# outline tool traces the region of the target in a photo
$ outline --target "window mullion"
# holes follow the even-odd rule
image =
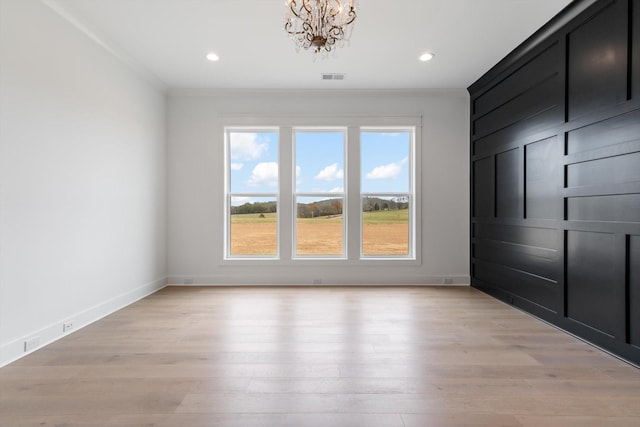
[[[293,154],[293,129],[290,127],[281,127],[279,133],[280,137],[279,152],[279,176],[278,219],[279,253],[280,259],[289,260],[292,258],[292,254],[294,242],[293,235],[293,226],[295,222],[293,198],[293,183],[295,179],[295,168]]]
[[[345,232],[347,256],[348,260],[356,260],[360,258],[361,223],[360,176],[360,128],[356,126],[349,126],[347,132],[347,146],[345,174],[346,183],[345,190],[345,201],[347,212],[345,224]]]

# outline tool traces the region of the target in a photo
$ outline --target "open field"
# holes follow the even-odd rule
[[[296,255],[333,255],[338,256],[342,255],[343,246],[342,237],[342,218],[334,219],[327,219],[323,220],[321,219],[297,219],[296,247]]]
[[[371,224],[407,224],[408,220],[409,210],[405,209],[403,210],[381,211],[363,212],[363,221],[364,225]]]
[[[231,216],[231,255],[275,255],[277,252],[277,219],[275,213],[265,213],[264,218],[260,218],[260,214],[240,214]]]
[[[399,211],[387,211],[365,212],[363,216],[363,254],[368,255],[408,255],[408,209]],[[276,255],[277,228],[276,213],[269,213],[260,218],[260,214],[231,215],[231,255]],[[306,218],[297,218],[297,255],[342,255],[342,216]]]

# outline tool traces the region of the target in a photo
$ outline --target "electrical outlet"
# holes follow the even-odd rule
[[[322,279],[313,279],[312,284],[322,284]]]
[[[28,340],[24,341],[24,352],[28,352],[38,347],[40,343],[40,339],[39,337],[35,337]]]
[[[67,322],[66,321],[63,325],[63,332],[68,332],[74,328],[74,323],[71,321]]]
[[[194,282],[194,280],[192,279],[184,279],[183,282],[183,284],[193,284]]]
[[[443,278],[442,283],[445,284],[453,284],[453,279],[451,278]]]

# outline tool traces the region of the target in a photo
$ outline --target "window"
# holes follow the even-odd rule
[[[344,247],[344,221],[343,217],[344,197],[344,151],[345,131],[326,131],[294,130],[294,144],[296,169],[295,192],[296,219],[295,226],[295,256],[326,256],[343,257],[345,252]]]
[[[322,124],[297,126],[294,119],[288,119],[291,125],[274,127],[225,127],[225,259],[255,259],[290,264],[328,260],[350,263],[383,261],[405,261],[419,262],[416,251],[419,235],[416,168],[416,120],[408,120],[412,125],[372,126],[377,121],[361,119],[362,125],[341,124],[341,120],[318,119],[312,122]]]
[[[362,229],[361,250],[362,256],[376,256],[405,257],[411,254],[411,207],[412,199],[411,182],[412,134],[408,131],[371,131],[362,131],[360,140],[361,148],[361,190],[362,200],[361,221]]]
[[[254,131],[231,130],[226,133],[227,145],[227,197],[226,201],[227,213],[227,254],[232,257],[247,257],[258,256],[275,258],[278,254],[278,216],[277,218],[279,173],[278,158],[278,132],[266,130]]]

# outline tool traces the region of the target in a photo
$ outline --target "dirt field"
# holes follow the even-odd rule
[[[231,255],[276,255],[277,251],[277,230],[276,223],[236,223],[232,221],[231,228]]]
[[[311,220],[299,219],[297,223],[297,238],[296,255],[342,255],[343,248],[342,235],[342,221],[325,220],[327,222],[321,222],[321,220]]]
[[[363,223],[363,255],[409,255],[408,239],[409,235],[408,227],[408,223],[376,224],[371,224]]]
[[[396,211],[394,212],[378,212],[366,213],[363,217],[363,254],[368,255],[405,255],[409,254],[408,241],[408,216],[406,211]],[[275,214],[265,214],[265,218],[261,218],[256,214],[249,215],[233,215],[231,226],[231,255],[276,255],[277,230]],[[342,218],[331,218],[297,219],[297,255],[342,255]]]

